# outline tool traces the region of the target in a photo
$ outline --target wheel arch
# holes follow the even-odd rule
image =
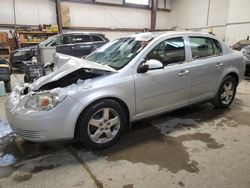
[[[237,85],[239,84],[239,77],[237,73],[235,72],[231,72],[227,74],[224,78],[228,76],[232,76],[236,81]]]
[[[240,78],[239,74],[237,70],[231,67],[229,68],[224,70],[222,74],[220,76],[217,83],[215,93],[217,93],[219,88],[220,88],[221,84],[223,81],[227,76],[232,76],[236,81],[238,86],[239,81],[240,83]]]
[[[74,138],[77,138],[78,134],[79,121],[81,116],[86,112],[91,105],[98,102],[102,100],[113,100],[120,104],[124,110],[126,114],[126,116],[128,120],[128,125],[131,125],[129,124],[130,120],[130,113],[129,109],[127,105],[124,101],[119,98],[115,97],[102,97],[104,98],[100,98],[95,100],[91,102],[85,107],[84,108],[79,114],[77,120],[75,124],[74,134]],[[127,126],[127,128],[130,128],[130,126]]]
[[[237,73],[233,71],[232,71],[228,73],[223,77],[222,78],[222,79],[220,83],[220,85],[217,91],[216,95],[212,101],[211,101],[214,106],[220,108],[228,107],[233,101],[236,93],[237,86],[239,82],[239,77]],[[230,99],[229,103],[223,104],[222,100],[220,96],[221,96],[221,88],[223,85],[225,79],[226,81],[226,78],[230,78],[230,77],[234,79],[236,83],[235,91],[233,95],[233,97],[234,98]]]

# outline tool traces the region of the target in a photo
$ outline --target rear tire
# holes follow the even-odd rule
[[[236,93],[237,83],[235,79],[231,76],[226,76],[222,82],[220,87],[218,91],[216,96],[212,102],[212,104],[216,107],[221,108],[225,108],[230,106],[234,99]]]
[[[118,102],[108,99],[98,101],[94,103],[87,108],[84,113],[81,114],[78,120],[78,137],[82,144],[86,146],[87,148],[95,150],[96,149],[101,149],[110,146],[114,144],[119,140],[127,125],[127,118],[126,114],[124,110]]]

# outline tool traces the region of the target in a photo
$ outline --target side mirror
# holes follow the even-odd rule
[[[144,73],[148,71],[149,70],[163,69],[164,67],[162,63],[163,62],[158,61],[160,60],[151,59],[147,61],[146,62],[141,64],[138,69],[138,73]]]

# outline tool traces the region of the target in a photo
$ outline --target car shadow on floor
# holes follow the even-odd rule
[[[158,165],[160,169],[165,168],[174,173],[175,173],[181,170],[185,170],[194,173],[199,173],[198,162],[190,160],[190,156],[183,142],[188,141],[202,141],[209,149],[217,149],[223,147],[223,144],[216,142],[210,134],[197,132],[191,133],[185,133],[178,136],[172,136],[171,134],[175,132],[195,129],[203,125],[204,122],[212,121],[219,118],[223,117],[225,113],[229,112],[231,109],[217,109],[208,103],[185,108],[151,118],[136,122],[132,124],[132,130],[123,135],[122,139],[116,144],[108,148],[93,152],[94,157],[85,156],[84,151],[81,155],[83,161],[87,162],[92,160],[96,160],[95,156],[102,157],[110,162],[119,161],[128,161],[134,163],[142,163],[150,165]],[[71,146],[76,147],[76,151],[80,151],[82,147],[81,143],[76,143]],[[89,150],[85,150],[86,153]]]
[[[136,122],[132,124],[132,129],[124,134],[120,141],[116,144],[108,148],[101,150],[91,152],[95,156],[85,158],[85,153],[90,152],[83,145],[76,141],[66,142],[56,142],[40,144],[28,142],[16,137],[12,132],[4,137],[0,138],[0,169],[1,171],[1,166],[6,168],[5,162],[12,166],[14,170],[18,170],[20,162],[65,150],[71,152],[78,159],[79,152],[83,153],[81,160],[85,162],[96,159],[96,157],[105,157],[107,160],[112,161],[126,160],[134,163],[139,162],[160,166],[160,168],[166,168],[172,172],[177,172],[182,169],[192,172],[198,172],[197,162],[193,161],[190,161],[189,155],[183,143],[184,141],[193,140],[198,140],[204,142],[207,146],[209,148],[215,149],[223,146],[215,141],[210,134],[204,133],[198,133],[183,135],[175,137],[168,135],[176,131],[183,131],[195,128],[204,122],[213,120],[221,117],[231,109],[217,109],[209,104],[202,104],[182,109]],[[171,129],[164,130],[164,132],[158,127],[165,124],[167,122],[172,122]],[[6,176],[4,173],[0,174],[0,178]],[[53,156],[49,161],[53,163]],[[8,161],[8,157],[12,161]],[[6,155],[8,156],[6,160]]]

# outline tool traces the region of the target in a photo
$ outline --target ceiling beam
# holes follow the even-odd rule
[[[158,0],[152,0],[151,3],[152,1],[151,12],[151,31],[155,31],[156,27],[156,22],[157,14]]]
[[[58,30],[60,34],[62,31],[62,24],[61,9],[61,0],[55,0],[56,6],[56,12],[57,20]]]

